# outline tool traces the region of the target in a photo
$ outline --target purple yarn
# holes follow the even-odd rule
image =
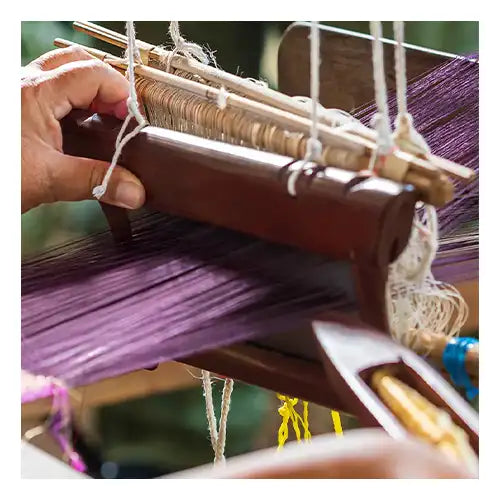
[[[455,197],[451,202],[438,210],[440,230],[440,250],[433,267],[434,274],[439,280],[456,282],[478,278],[479,236],[478,232],[479,216],[479,64],[477,55],[464,58],[458,58],[444,64],[409,84],[407,91],[408,111],[412,114],[416,129],[423,135],[434,154],[473,169],[477,176],[469,183],[455,183]],[[376,110],[375,104],[371,103],[355,111],[355,116],[367,125]],[[395,119],[397,112],[397,101],[395,92],[390,92],[388,102],[391,119]],[[450,253],[450,244],[445,242],[448,238],[455,236],[455,251]]]
[[[32,373],[55,376],[71,386],[91,382],[194,353],[271,333],[293,330],[308,323],[314,314],[332,307],[347,311],[354,307],[350,280],[336,282],[338,263],[287,247],[268,243],[233,232],[189,221],[158,215],[148,215],[135,224],[136,233],[132,245],[118,248],[112,244],[108,233],[58,248],[22,266],[22,367]]]
[[[434,154],[468,167],[474,170],[477,175],[471,183],[456,183],[455,199],[438,210],[440,222],[440,231],[442,236],[449,235],[465,222],[478,220],[479,174],[479,64],[475,55],[467,58],[455,59],[444,64],[408,85],[407,93],[408,111],[413,116],[415,128],[423,135]],[[365,124],[369,124],[371,118],[376,111],[376,105],[371,103],[355,111],[355,116]],[[388,102],[391,119],[395,119],[397,112],[397,103],[395,92],[390,92]]]
[[[275,333],[297,330],[317,313],[334,308],[339,311],[357,311],[348,265],[334,262],[287,247],[268,243],[230,231],[163,215],[149,214],[136,221],[134,240],[130,245],[115,246],[108,232],[60,247],[22,264],[22,367],[30,373],[57,377],[70,386],[86,384],[206,350]],[[408,105],[418,129],[424,136],[435,154],[471,167],[478,173],[478,64],[467,60],[456,60],[440,67],[409,86]],[[467,185],[457,185],[456,199],[440,210],[441,245],[433,270],[438,279],[454,282],[477,278],[478,238],[464,224],[475,225],[478,220],[478,178]],[[375,108],[370,104],[357,112],[358,118],[367,123]],[[394,118],[395,97],[391,96],[389,104]]]

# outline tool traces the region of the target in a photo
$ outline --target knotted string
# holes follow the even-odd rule
[[[311,117],[310,136],[307,143],[305,156],[299,168],[291,172],[288,178],[287,185],[288,193],[292,196],[296,196],[296,184],[300,175],[307,167],[310,163],[319,161],[322,153],[322,145],[318,138],[318,126],[319,122],[318,118],[319,106],[320,78],[319,72],[321,63],[320,58],[320,35],[318,22],[311,22],[310,33],[310,81],[311,103]]]
[[[398,113],[395,122],[395,130],[393,136],[394,141],[400,148],[417,155],[421,155],[426,156],[430,153],[430,149],[423,137],[418,133],[413,125],[413,117],[408,113],[407,106],[407,89],[406,62],[404,42],[404,21],[394,21],[393,26],[396,44],[395,51],[396,96],[397,96]]]
[[[180,32],[179,21],[170,21],[169,34],[175,47],[164,57],[165,71],[170,74],[172,60],[175,55],[179,54],[184,56],[189,59],[195,59],[204,64],[209,64],[209,58],[201,46],[193,42],[188,42],[181,36]]]
[[[106,192],[110,178],[123,150],[124,146],[144,128],[147,124],[139,109],[138,99],[135,87],[135,76],[134,69],[135,63],[142,64],[140,53],[136,45],[135,30],[134,25],[132,21],[126,21],[127,43],[127,47],[126,56],[128,61],[127,74],[129,81],[129,96],[127,100],[127,105],[129,113],[123,123],[115,143],[115,151],[112,160],[101,185],[96,186],[93,190],[92,194],[99,200]],[[132,118],[136,119],[137,123],[136,127],[128,134],[124,135],[127,128]]]

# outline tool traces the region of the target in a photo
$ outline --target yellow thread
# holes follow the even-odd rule
[[[287,403],[287,397],[280,394],[276,394],[279,400],[283,401],[282,405],[278,411],[279,414],[283,419],[278,431],[278,450],[282,448],[286,442],[288,438],[288,423],[290,419],[290,415],[289,406]]]
[[[308,415],[308,403],[303,401],[304,409],[304,417],[302,418],[295,408],[298,402],[298,398],[291,398],[285,395],[277,394],[278,399],[283,402],[282,406],[279,408],[278,412],[283,419],[278,431],[278,449],[281,449],[287,441],[289,435],[288,430],[288,424],[290,420],[296,436],[297,441],[301,442],[301,430],[299,424],[301,424],[304,429],[304,439],[308,440],[312,437],[309,430]]]
[[[340,413],[334,410],[331,410],[331,415],[333,423],[334,431],[337,436],[343,436],[343,431],[341,423]]]
[[[308,403],[307,401],[303,401],[303,420],[302,422],[304,430],[304,440],[308,441],[312,438],[310,431],[309,431],[308,410]]]
[[[295,408],[299,401],[298,398],[291,398],[285,395],[277,394],[278,399],[283,402],[282,406],[279,408],[278,413],[283,419],[278,431],[278,449],[281,449],[287,441],[289,435],[288,424],[291,421],[296,437],[297,441],[302,442],[301,430],[299,424],[303,427],[303,439],[308,442],[312,436],[309,427],[309,409],[307,401],[303,401],[303,416],[300,415]]]

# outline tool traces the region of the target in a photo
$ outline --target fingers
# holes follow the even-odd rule
[[[95,186],[100,185],[109,167],[109,163],[101,161],[71,156],[60,153],[54,153],[50,169],[51,183],[51,192],[56,201],[78,201],[92,198],[92,191]],[[123,208],[134,209],[140,208],[144,204],[145,198],[144,188],[137,177],[124,168],[117,166],[113,171],[105,194],[100,201]]]
[[[31,62],[28,66],[37,68],[43,71],[49,71],[57,68],[65,64],[77,61],[91,60],[95,59],[83,49],[76,46],[72,46],[66,48],[56,49],[43,55]]]
[[[99,105],[106,104],[118,104],[127,99],[129,92],[129,85],[126,78],[110,66],[99,60],[92,58],[88,60],[81,60],[70,62],[46,73],[50,78],[46,83],[44,90],[46,98],[50,101],[50,105],[56,119],[60,120],[74,108],[83,109],[88,109],[92,103],[96,101]]]
[[[126,99],[118,102],[119,103],[103,103],[98,100],[94,100],[90,106],[90,111],[97,113],[112,115],[119,119],[124,120],[127,116],[129,112]]]

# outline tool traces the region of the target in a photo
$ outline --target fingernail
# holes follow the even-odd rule
[[[115,204],[124,208],[132,209],[136,209],[141,207],[144,202],[144,191],[143,187],[139,184],[133,182],[129,182],[125,181],[118,184],[116,188],[114,204]]]

